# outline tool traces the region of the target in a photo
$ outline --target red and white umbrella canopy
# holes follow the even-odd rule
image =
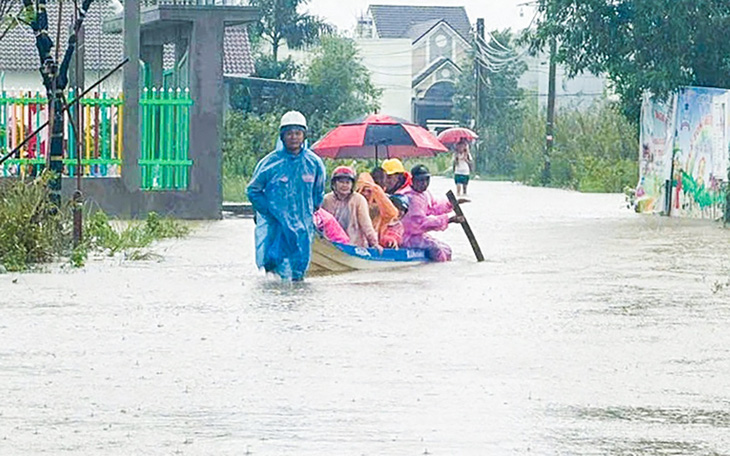
[[[448,152],[448,150],[436,137],[423,127],[395,117],[381,114],[372,114],[354,122],[343,123],[329,132],[312,146],[313,151],[322,157],[331,158],[356,158],[375,159],[402,158],[424,156],[433,156],[440,152]]]
[[[438,136],[439,141],[445,145],[452,145],[464,140],[471,142],[479,138],[477,134],[473,131],[467,128],[461,127],[454,127],[445,130],[441,132]]]

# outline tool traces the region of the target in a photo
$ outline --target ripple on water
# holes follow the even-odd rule
[[[720,428],[730,428],[730,411],[726,410],[714,409],[671,407],[637,407],[625,406],[623,407],[584,407],[572,408],[572,414],[581,419],[603,421],[625,421],[649,423],[662,423],[672,425],[702,425]]]

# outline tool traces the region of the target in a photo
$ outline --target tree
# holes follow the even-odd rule
[[[512,52],[510,56],[505,55],[501,64],[491,63],[485,52],[485,45],[489,45],[491,50],[501,47],[509,48],[514,44],[510,30],[492,32],[491,37],[499,43],[475,43],[467,60],[461,63],[462,72],[457,81],[454,99],[454,115],[461,125],[470,125],[478,119],[478,124],[474,126],[482,138],[475,159],[478,168],[491,174],[512,175],[515,166],[510,150],[514,141],[516,141],[521,131],[521,125],[523,90],[518,87],[518,81],[528,66]],[[478,87],[480,96],[475,96]]]
[[[361,63],[355,43],[350,39],[335,36],[322,38],[321,45],[314,52],[314,57],[306,72],[306,82],[310,85],[304,110],[312,125],[310,137],[315,137],[340,123],[379,109],[378,99],[383,92],[372,84],[368,69]]]
[[[316,16],[298,12],[299,8],[307,4],[309,0],[250,0],[248,4],[259,8],[261,13],[261,20],[252,26],[253,30],[252,37],[261,36],[272,45],[272,56],[275,63],[278,59],[278,50],[285,39],[289,48],[298,48],[306,44],[313,44],[323,35],[333,32],[333,27]]]
[[[64,120],[64,109],[66,105],[65,92],[68,82],[68,72],[72,57],[76,47],[77,34],[82,26],[85,17],[93,0],[84,0],[80,5],[74,4],[78,10],[72,32],[69,36],[67,46],[59,65],[58,59],[59,51],[54,52],[54,43],[50,35],[47,12],[47,0],[23,0],[24,9],[34,11],[33,18],[28,24],[35,34],[37,48],[41,65],[39,70],[48,96],[51,137],[48,160],[49,164],[48,169],[54,173],[54,178],[50,181],[51,199],[56,205],[60,207],[61,175],[63,171]],[[59,10],[64,4],[59,0]],[[61,13],[57,20],[61,21]]]
[[[724,31],[730,27],[730,3],[725,0],[581,0],[538,0],[541,14],[535,30],[527,36],[534,50],[544,48],[551,37],[557,38],[559,45],[557,61],[564,64],[572,75],[585,71],[606,74],[622,99],[625,112],[634,119],[638,119],[642,93],[647,90],[658,96],[664,96],[684,85],[730,87],[730,41],[724,38]]]
[[[299,67],[290,56],[283,60],[276,60],[272,55],[258,55],[255,61],[255,72],[251,76],[262,78],[273,79],[294,80],[299,70]]]
[[[19,0],[0,0],[0,42],[4,38],[7,33],[14,27],[22,23],[28,23],[33,20],[34,10],[26,7],[21,8],[14,15],[13,12],[20,4]]]

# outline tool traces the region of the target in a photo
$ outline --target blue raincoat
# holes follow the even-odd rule
[[[286,150],[282,142],[278,139],[276,149],[259,161],[247,189],[248,198],[257,213],[255,235],[257,266],[269,272],[275,272],[283,278],[287,279],[302,280],[309,266],[314,229],[313,214],[322,204],[326,177],[326,171],[322,160],[304,145],[299,154],[293,155]]]

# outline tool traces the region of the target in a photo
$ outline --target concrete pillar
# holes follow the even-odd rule
[[[145,64],[149,66],[151,74],[151,85],[156,88],[161,88],[163,84],[163,74],[164,70],[163,63],[163,55],[164,53],[162,45],[141,45],[141,57]]]
[[[194,103],[191,109],[190,149],[189,156],[193,163],[190,179],[190,190],[197,195],[197,201],[202,212],[201,216],[207,218],[220,218],[222,202],[222,181],[221,177],[222,161],[221,141],[223,125],[223,94],[221,88],[223,84],[223,42],[224,26],[222,18],[218,15],[211,14],[194,21],[190,44],[190,86],[192,98]]]
[[[140,89],[139,85],[140,75],[140,0],[124,0],[123,26],[124,55],[130,59],[123,68],[124,121],[123,142],[124,146],[123,153],[122,178],[126,189],[133,194],[138,194],[140,190],[140,170],[138,164],[140,156],[140,120],[139,105]],[[132,216],[136,215],[137,209],[132,207]]]
[[[82,26],[77,35],[77,42],[76,49],[73,56],[69,70],[69,76],[70,88],[80,88],[83,90],[85,82],[84,62],[85,56],[85,28]],[[73,33],[73,24],[69,29],[69,33]]]

